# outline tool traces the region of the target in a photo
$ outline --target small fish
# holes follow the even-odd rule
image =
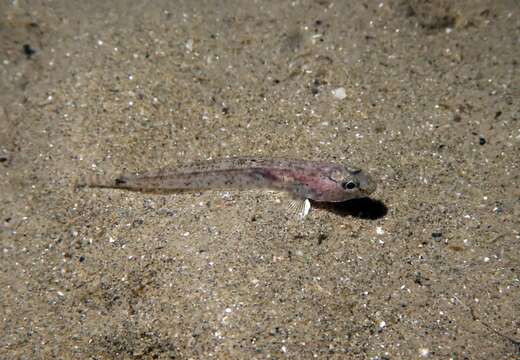
[[[327,162],[287,159],[272,159],[245,157],[205,161],[172,168],[166,168],[151,172],[128,174],[123,174],[112,180],[105,181],[98,177],[81,182],[77,185],[91,187],[114,188],[147,191],[184,191],[189,190],[196,191],[210,189],[268,189],[288,192],[294,199],[301,200],[299,207],[302,217],[306,216],[310,208],[309,199],[318,202],[341,202],[357,198],[368,197],[376,188],[376,184],[370,176],[359,168]]]

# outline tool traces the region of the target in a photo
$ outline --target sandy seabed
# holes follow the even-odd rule
[[[5,1],[0,4],[0,356],[4,359],[284,359],[519,359],[520,355],[520,8],[517,0],[283,1]],[[303,223],[292,217],[284,194],[262,191],[211,191],[200,193],[160,194],[101,189],[74,189],[73,182],[80,177],[159,168],[203,159],[245,155],[329,160],[355,164],[369,171],[379,183],[372,200],[333,206],[315,206]]]

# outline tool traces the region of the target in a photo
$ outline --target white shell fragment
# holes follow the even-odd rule
[[[341,87],[340,87],[333,90],[332,91],[332,95],[333,93],[334,97],[340,100],[342,100],[346,98],[347,97],[345,88]]]
[[[301,219],[303,220],[308,214],[310,210],[311,206],[309,199],[305,199],[303,203],[301,214]]]

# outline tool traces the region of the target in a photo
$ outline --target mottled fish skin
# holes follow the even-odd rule
[[[124,174],[112,181],[105,182],[98,179],[86,182],[87,186],[151,191],[158,190],[179,191],[186,190],[225,189],[269,189],[285,191],[297,198],[314,200],[320,202],[340,202],[356,198],[367,197],[376,189],[376,185],[370,176],[358,168],[326,162],[288,159],[272,159],[245,157],[237,157],[193,163],[172,168],[166,168],[153,172],[129,174]]]

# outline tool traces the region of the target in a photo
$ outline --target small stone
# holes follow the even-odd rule
[[[481,145],[485,145],[487,141],[486,140],[484,137],[480,136],[479,139],[479,144]]]
[[[420,348],[419,351],[419,355],[422,357],[428,357],[430,353],[429,349],[427,348]]]
[[[23,52],[26,56],[27,59],[30,59],[36,52],[31,46],[30,44],[24,44],[22,48]]]
[[[319,79],[314,79],[311,85],[311,92],[313,95],[317,95],[319,92],[319,88],[321,84],[321,83]]]
[[[345,88],[341,87],[334,89],[332,92],[334,96],[335,97],[340,100],[342,100],[346,98],[347,97]]]
[[[189,39],[185,44],[186,49],[191,52],[192,50],[193,52],[193,43],[194,45],[193,39]]]
[[[436,232],[432,232],[431,237],[432,235],[432,238],[436,240],[440,240],[440,239],[442,236],[442,232],[438,231],[434,231]]]

